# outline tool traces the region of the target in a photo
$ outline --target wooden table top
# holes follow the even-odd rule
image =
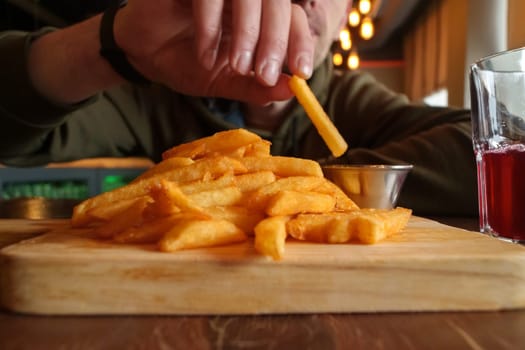
[[[243,316],[58,316],[53,317],[16,314],[0,310],[0,349],[177,349],[392,349],[519,349],[525,345],[525,310],[492,312],[383,313],[327,314]],[[476,229],[477,219],[443,218],[432,218],[444,223],[468,229]]]

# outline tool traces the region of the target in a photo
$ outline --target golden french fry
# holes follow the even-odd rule
[[[166,151],[162,154],[162,158],[165,159],[173,157],[188,157],[194,159],[200,158],[212,154],[221,154],[221,152],[242,147],[261,140],[259,136],[244,129],[235,129],[215,133],[214,135],[198,139],[194,141],[182,144],[174,147]]]
[[[320,242],[339,243],[354,239],[361,243],[372,244],[399,232],[406,226],[411,215],[411,210],[399,207],[391,210],[381,209],[360,209],[347,212],[340,212],[313,214],[301,214],[290,220],[287,225],[287,229],[289,234],[296,239]]]
[[[102,238],[109,238],[130,227],[140,224],[143,219],[142,214],[148,204],[151,203],[151,198],[147,196],[141,197],[130,206],[115,216],[109,221],[101,225],[94,229],[95,234]]]
[[[144,225],[129,227],[114,236],[113,241],[120,243],[136,244],[155,243],[177,223],[182,220],[187,220],[191,219],[196,220],[205,220],[209,218],[209,216],[195,213],[177,213],[172,215],[163,217],[157,217],[147,221],[144,221]]]
[[[254,227],[266,216],[260,211],[254,211],[249,209],[249,208],[237,206],[216,206],[206,208],[206,214],[210,215],[214,219],[220,219],[229,221],[233,223],[243,231],[248,234],[253,233]]]
[[[216,206],[231,206],[236,204],[240,201],[242,197],[242,193],[238,187],[234,186],[230,186],[228,187],[194,193],[188,195],[189,199],[194,203],[195,203],[199,206],[204,208]]]
[[[240,158],[248,156],[255,156],[259,157],[266,156],[270,156],[270,149],[271,143],[265,140],[261,140],[245,145],[240,146],[236,146],[230,149],[222,149],[206,154],[207,157],[214,156],[226,156],[236,158]]]
[[[286,190],[276,194],[271,198],[265,211],[269,216],[292,215],[302,213],[316,213],[333,211],[335,207],[335,198],[332,196],[315,192],[302,192]]]
[[[166,159],[157,164],[146,171],[133,180],[132,182],[136,182],[143,179],[156,175],[175,169],[195,163],[192,159],[187,157],[174,157],[172,158]]]
[[[336,185],[329,180],[325,179],[321,185],[314,190],[317,192],[333,195],[336,200],[336,204],[335,208],[338,210],[345,211],[359,209],[358,205],[351,199]]]
[[[349,242],[352,238],[352,232],[348,226],[350,221],[340,220],[334,220],[329,223],[326,229],[327,233],[326,238],[326,242],[332,244]]]
[[[250,192],[258,189],[275,181],[276,177],[274,173],[270,171],[261,171],[259,172],[249,173],[237,175],[235,177],[235,183],[238,188],[243,192]]]
[[[171,252],[179,250],[206,247],[229,244],[245,241],[247,237],[245,233],[232,223],[226,220],[215,220],[181,220],[167,232],[159,242],[159,247],[161,251],[167,252]]]
[[[346,242],[352,238],[352,232],[349,228],[349,222],[357,216],[357,212],[326,212],[328,213],[310,214],[300,214],[290,220],[287,224],[287,231],[294,239],[323,243],[341,243]]]
[[[215,157],[213,158],[205,158],[194,162],[193,164],[152,176],[116,189],[112,191],[106,192],[90,198],[75,206],[71,222],[73,227],[81,227],[89,223],[90,218],[87,214],[88,210],[92,208],[106,205],[118,201],[141,196],[148,194],[150,189],[159,183],[161,179],[178,182],[189,182],[204,178],[208,176],[212,178],[218,177],[230,171],[237,174],[246,172],[246,168],[237,160],[227,157]]]
[[[150,191],[150,195],[154,199],[154,203],[150,207],[154,213],[153,216],[166,216],[183,211],[193,213],[198,213],[203,214],[203,208],[193,201],[190,197],[183,193],[180,187],[176,183],[162,179],[158,185],[153,187]]]
[[[165,178],[171,181],[175,181],[181,184],[205,178],[207,177],[216,178],[229,172],[233,172],[233,174],[239,174],[247,172],[246,168],[239,160],[228,157],[219,156],[219,157],[204,158],[196,161],[192,164],[184,167],[179,168],[171,172],[166,173]],[[151,178],[157,178],[155,176]]]
[[[245,157],[238,160],[247,168],[247,172],[255,172],[268,170],[274,172],[278,177],[301,176],[312,176],[323,177],[323,173],[319,164],[315,161],[307,159],[289,157],[279,156],[270,156],[266,157]]]
[[[146,195],[120,201],[109,203],[103,206],[99,206],[91,208],[87,211],[87,215],[95,222],[102,221],[108,221],[131,206],[138,201],[143,200],[143,197],[151,197]]]
[[[285,249],[285,243],[287,235],[286,228],[286,224],[290,218],[289,216],[273,216],[265,219],[259,222],[254,228],[255,236],[255,249],[260,253],[266,256],[272,257],[275,260],[279,260],[283,257]]]
[[[233,186],[236,184],[236,177],[230,170],[223,175],[215,179],[200,179],[193,181],[184,183],[179,186],[182,192],[189,195],[189,194],[217,189],[218,188]]]
[[[409,209],[398,207],[392,210],[380,209],[361,209],[360,214],[352,224],[356,226],[352,229],[356,232],[355,235],[360,242],[367,244],[373,244],[387,237],[400,232],[407,224],[411,215],[412,211]]]
[[[270,156],[270,154],[271,142],[264,140],[260,140],[252,143],[246,146],[246,150],[244,156],[246,157],[250,156],[251,157],[261,157]]]
[[[316,188],[320,187],[323,183],[324,179],[320,177],[310,176],[294,176],[292,177],[287,177],[281,178],[261,187],[248,195],[245,201],[246,203],[255,208],[262,210],[268,205],[268,201],[276,194],[285,190],[302,191],[312,191]]]
[[[298,101],[302,105],[312,122],[334,156],[338,157],[344,154],[348,147],[346,142],[330,119],[327,115],[304,79],[294,75],[290,80],[289,84],[290,88],[294,93]]]
[[[114,242],[134,244],[157,243],[161,251],[172,251],[240,242],[247,239],[247,234],[254,234],[255,250],[276,260],[282,259],[288,234],[296,239],[327,243],[342,243],[354,240],[368,244],[374,243],[400,231],[405,227],[411,215],[410,209],[398,208],[390,210],[361,209],[338,187],[324,177],[320,165],[315,161],[290,157],[275,157],[270,155],[270,143],[243,129],[221,132],[209,137],[175,147],[165,152],[165,159],[144,173],[130,184],[85,200],[75,207],[72,219],[73,227],[94,226],[94,232],[103,238],[112,238]]]

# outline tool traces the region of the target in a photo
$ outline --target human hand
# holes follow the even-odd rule
[[[307,78],[311,75],[314,49],[306,16],[302,8],[287,1],[277,0],[131,0],[117,14],[114,31],[116,41],[126,53],[131,63],[148,78],[166,85],[178,92],[190,95],[222,97],[257,103],[288,99],[293,96],[287,85],[289,77],[281,71],[285,65],[291,73]]]

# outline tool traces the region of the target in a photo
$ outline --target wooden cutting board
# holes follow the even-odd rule
[[[37,219],[33,220],[21,219],[0,219],[0,248],[10,245],[25,239],[31,238],[50,231],[56,228],[65,227],[69,223],[69,219]]]
[[[288,241],[284,260],[275,262],[257,255],[251,242],[235,245],[170,253],[160,253],[152,246],[119,245],[90,239],[84,232],[71,230],[66,224],[52,232],[7,247],[0,251],[0,299],[4,307],[12,311],[42,314],[237,314],[349,312],[428,311],[457,310],[499,310],[525,307],[525,248],[480,234],[446,226],[433,221],[414,217],[404,232],[386,241],[370,246],[356,244],[328,245]]]

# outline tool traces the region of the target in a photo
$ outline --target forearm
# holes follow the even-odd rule
[[[27,68],[29,77],[36,90],[49,99],[62,104],[71,104],[76,103],[112,86],[122,83],[122,79],[99,54],[100,47],[99,40],[99,29],[101,16],[98,15],[76,25],[44,35],[33,42],[29,48],[27,59]]]

